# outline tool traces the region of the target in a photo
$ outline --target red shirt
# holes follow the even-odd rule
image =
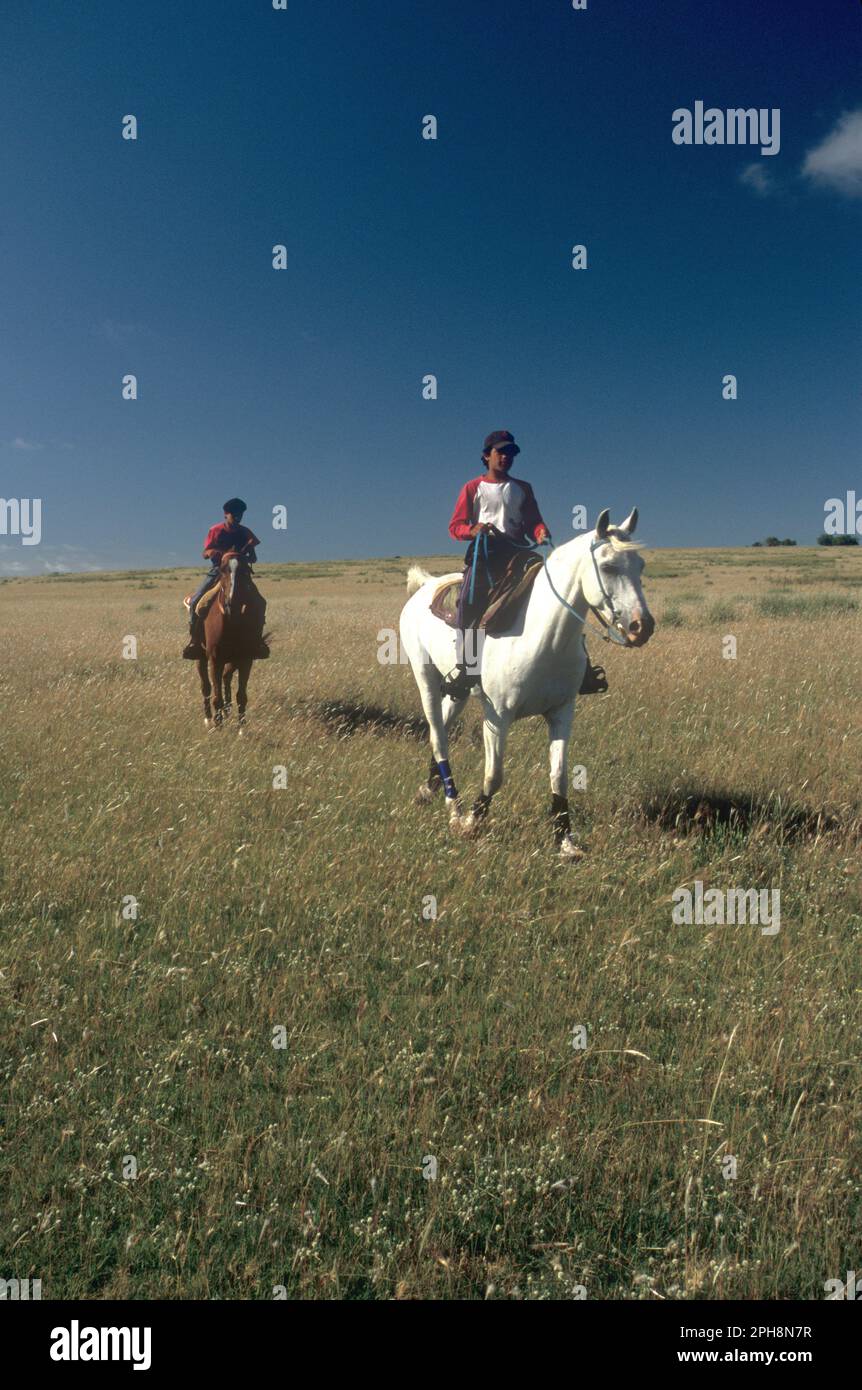
[[[471,527],[480,522],[489,522],[512,540],[520,542],[528,535],[534,540],[538,540],[538,533],[547,529],[541,516],[531,485],[525,481],[508,477],[497,483],[483,475],[466,483],[458,498],[449,528],[450,534],[454,540],[469,540]]]
[[[228,551],[241,550],[248,544],[250,548],[250,559],[257,559],[252,548],[261,543],[250,529],[240,524],[231,530],[225,523],[220,523],[211,527],[204,542],[204,552],[215,548],[222,554]]]

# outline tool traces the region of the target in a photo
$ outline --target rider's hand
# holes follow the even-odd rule
[[[546,527],[542,527],[539,532],[536,538],[536,544],[541,545],[550,543],[551,537]]]
[[[475,537],[483,533],[489,533],[495,528],[489,523],[478,523],[471,528],[469,533],[471,537]]]

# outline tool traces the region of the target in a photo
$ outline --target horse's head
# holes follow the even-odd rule
[[[242,594],[246,578],[251,576],[248,558],[242,552],[228,551],[222,557],[220,564],[220,574],[225,612],[230,615],[232,601]]]
[[[620,634],[628,646],[641,647],[648,641],[655,629],[655,622],[649,610],[640,582],[644,563],[632,538],[639,514],[635,507],[625,521],[618,526],[610,526],[608,508],[600,513],[590,545],[590,559],[582,565],[582,592],[600,619]]]

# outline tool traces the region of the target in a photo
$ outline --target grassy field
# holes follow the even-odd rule
[[[378,632],[397,627],[407,561],[259,567],[274,636],[272,659],[253,670],[247,738],[204,730],[195,669],[179,659],[190,571],[19,579],[0,584],[3,726],[0,984],[3,1104],[0,1191],[0,1277],[42,1278],[44,1298],[272,1298],[280,1286],[293,1298],[619,1299],[824,1298],[823,1281],[862,1267],[860,1179],[860,817],[862,813],[862,550],[648,552],[644,587],[660,627],[641,653],[590,646],[609,671],[610,694],[580,704],[571,759],[587,768],[587,788],[572,793],[573,828],[588,854],[574,866],[553,857],[544,724],[517,725],[486,834],[472,843],[449,836],[444,807],[411,804],[428,760],[410,668],[378,662]],[[708,887],[780,888],[782,929],[674,925],[671,894],[698,879]],[[481,765],[477,711],[470,708],[450,759],[466,800],[478,789]],[[722,657],[726,635],[737,637],[737,659]],[[122,657],[126,636],[137,637],[137,659]]]

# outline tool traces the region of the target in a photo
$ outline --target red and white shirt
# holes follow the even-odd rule
[[[512,540],[522,541],[526,535],[536,542],[539,531],[547,531],[530,483],[510,477],[496,483],[483,475],[468,482],[459,495],[449,528],[450,535],[457,541],[469,540],[471,527],[480,523],[489,523]]]

